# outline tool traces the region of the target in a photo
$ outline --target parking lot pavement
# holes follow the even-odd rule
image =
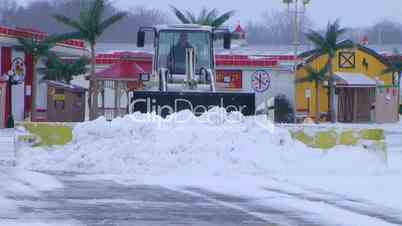
[[[100,226],[118,226],[139,225],[143,226],[160,225],[187,225],[202,226],[217,225],[230,226],[239,225],[266,226],[271,224],[262,218],[241,209],[219,204],[197,195],[192,195],[185,192],[176,191],[159,186],[139,185],[122,185],[109,181],[88,181],[78,180],[73,177],[62,176],[58,178],[65,184],[63,189],[47,192],[39,197],[10,197],[17,201],[21,213],[15,221],[19,221],[28,219],[37,221],[38,220],[47,222],[62,221],[81,222],[77,225]],[[226,201],[235,203],[247,201],[240,198],[231,198]],[[3,220],[11,218],[3,215]]]

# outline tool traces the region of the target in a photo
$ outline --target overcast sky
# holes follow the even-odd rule
[[[313,19],[314,25],[319,27],[325,25],[329,20],[333,20],[339,18],[344,26],[367,26],[381,19],[385,18],[397,21],[402,23],[402,0],[311,0],[310,6],[307,8],[309,17]],[[281,0],[113,0],[121,9],[126,9],[140,5],[150,8],[156,8],[166,10],[169,4],[174,5],[180,8],[197,12],[203,7],[214,8],[218,8],[221,12],[233,9],[237,11],[232,23],[236,23],[239,21],[244,24],[251,20],[257,20],[261,18],[261,14],[266,11],[286,9]],[[16,0],[25,4],[29,2],[41,0]]]

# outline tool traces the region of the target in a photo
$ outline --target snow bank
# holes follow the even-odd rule
[[[164,119],[152,114],[143,114],[137,113],[108,122],[103,118],[94,121],[78,124],[74,130],[74,138],[72,143],[65,146],[52,149],[34,148],[25,148],[20,151],[18,163],[22,168],[37,170],[51,170],[86,173],[118,174],[167,176],[168,175],[184,176],[207,175],[259,175],[286,174],[301,175],[355,174],[370,173],[387,170],[383,159],[376,154],[360,148],[338,147],[328,152],[312,149],[297,141],[292,140],[289,132],[285,129],[277,128],[263,116],[245,117],[238,113],[227,114],[224,109],[215,108],[197,119],[188,111],[183,111]]]

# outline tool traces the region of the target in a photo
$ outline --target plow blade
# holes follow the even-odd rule
[[[184,110],[191,110],[197,117],[214,107],[226,108],[227,112],[237,111],[246,116],[253,115],[255,114],[255,93],[211,92],[170,92],[148,91],[142,91],[140,92],[134,92],[131,100],[131,104],[130,108],[131,112],[149,113],[154,112],[163,117],[165,117],[170,114]]]

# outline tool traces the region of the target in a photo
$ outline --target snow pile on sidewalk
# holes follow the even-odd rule
[[[175,175],[186,176],[205,175],[247,175],[300,174],[304,175],[351,174],[370,173],[386,170],[385,161],[375,153],[360,148],[342,147],[326,152],[309,148],[297,141],[292,140],[289,132],[285,129],[277,128],[263,116],[245,117],[238,113],[227,114],[224,109],[215,108],[197,119],[188,111],[183,111],[164,119],[152,114],[143,114],[137,113],[108,122],[103,118],[91,122],[87,122],[77,125],[74,131],[74,139],[72,143],[66,146],[49,149],[37,148],[25,148],[20,151],[18,164],[26,169],[41,170],[51,170],[88,173],[125,174],[138,175]]]

